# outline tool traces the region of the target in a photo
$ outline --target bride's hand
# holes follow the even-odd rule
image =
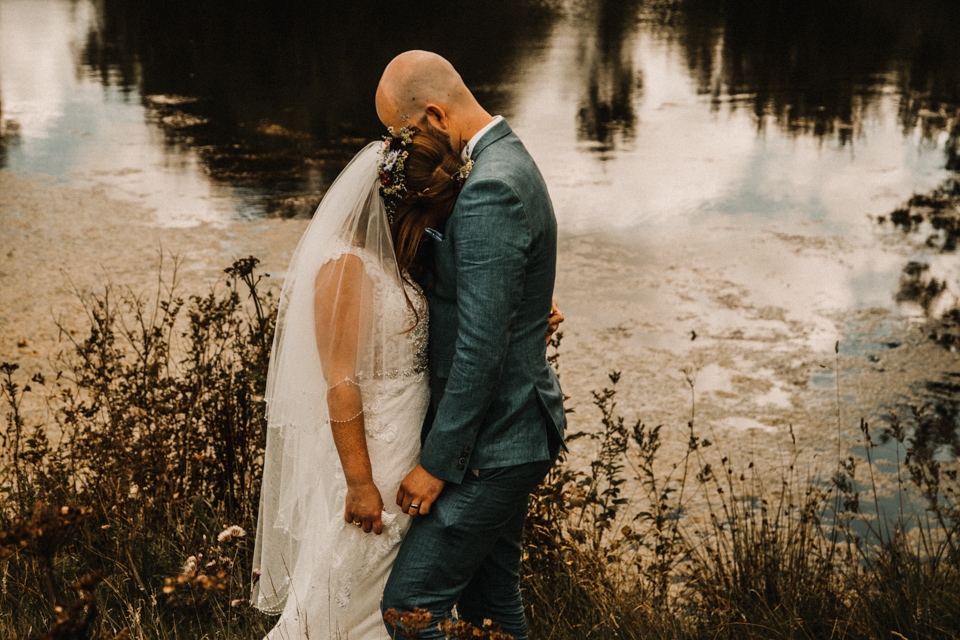
[[[344,517],[346,521],[359,527],[366,533],[373,532],[378,535],[382,533],[383,527],[381,516],[384,504],[376,486],[372,481],[354,486],[348,486],[346,497],[346,503]]]

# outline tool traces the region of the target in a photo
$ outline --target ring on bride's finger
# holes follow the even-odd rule
[[[359,528],[360,527],[362,527],[362,521],[355,521],[351,524],[353,524]]]

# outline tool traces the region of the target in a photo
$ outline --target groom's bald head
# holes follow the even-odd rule
[[[491,118],[478,103],[452,64],[438,54],[426,51],[415,50],[400,54],[387,65],[380,81],[376,95],[376,107],[379,118],[387,126],[398,128],[408,124],[420,125],[426,117],[430,125],[442,129],[453,128],[447,133],[457,136],[473,128],[475,121]]]
[[[425,51],[408,51],[394,58],[386,67],[378,88],[376,101],[378,114],[384,122],[406,116],[415,121],[425,110],[427,103],[437,103],[446,106],[454,107],[472,96],[452,64],[437,54]]]

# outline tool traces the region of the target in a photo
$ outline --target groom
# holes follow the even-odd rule
[[[555,276],[557,225],[546,185],[531,156],[503,118],[493,117],[478,103],[449,61],[426,51],[408,51],[388,63],[375,96],[380,121],[396,130],[406,125],[435,129],[448,138],[452,149],[475,163],[446,226],[435,237],[434,279],[428,293],[430,310],[429,359],[432,397],[430,414],[424,427],[420,464],[402,481],[396,502],[414,518],[385,588],[382,607],[403,612],[422,606],[439,619],[449,616],[455,603],[461,618],[479,626],[486,617],[497,621],[518,640],[528,638],[519,588],[520,545],[528,497],[550,469],[562,444],[565,419],[558,379],[545,358],[545,341]],[[419,637],[428,640],[443,638],[434,625]]]

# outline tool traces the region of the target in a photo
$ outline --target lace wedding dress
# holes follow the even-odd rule
[[[379,640],[388,638],[380,613],[381,594],[410,518],[393,503],[400,482],[419,460],[420,432],[429,397],[426,355],[427,311],[424,294],[398,272],[385,212],[377,190],[378,142],[360,152],[330,188],[298,246],[285,279],[267,385],[268,433],[254,563],[253,604],[265,612],[282,614],[267,639]],[[360,390],[364,428],[374,480],[385,503],[382,535],[365,532],[344,520],[346,488],[343,470],[332,437],[326,391],[345,380]],[[323,310],[332,310],[331,317],[349,319],[343,322],[322,322]]]

